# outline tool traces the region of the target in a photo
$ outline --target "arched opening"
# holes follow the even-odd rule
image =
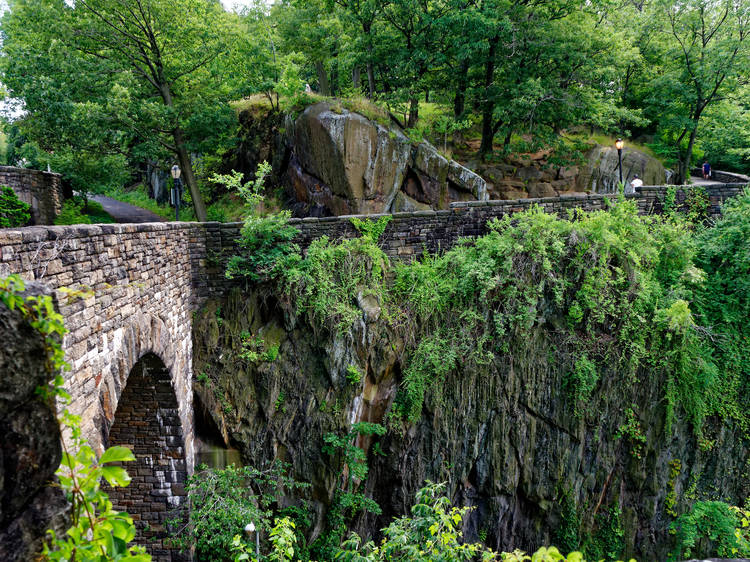
[[[125,465],[132,480],[129,486],[107,490],[115,509],[127,511],[133,518],[138,530],[136,541],[145,546],[155,561],[170,561],[187,559],[168,547],[165,523],[168,513],[181,505],[185,499],[184,485],[187,477],[183,432],[178,411],[177,399],[171,383],[169,371],[157,355],[148,352],[135,364],[128,377],[126,385],[120,397],[113,423],[108,434],[108,446],[119,445],[131,448],[137,460]]]

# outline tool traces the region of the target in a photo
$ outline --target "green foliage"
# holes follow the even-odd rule
[[[378,297],[385,294],[386,270],[390,261],[372,238],[372,234],[383,230],[378,226],[372,226],[373,230],[368,235],[331,244],[327,236],[314,240],[310,245],[305,258],[289,264],[285,271],[286,293],[295,299],[298,313],[308,314],[314,321],[325,324],[338,333],[345,332],[362,313],[359,307],[359,297],[371,295]],[[378,225],[381,221],[375,223],[367,221],[372,225]]]
[[[116,221],[105,211],[101,205],[95,201],[85,201],[81,198],[75,197],[64,201],[61,212],[55,219],[55,225],[89,224],[112,223]]]
[[[621,522],[621,512],[620,508],[615,506],[610,508],[602,508],[596,516],[594,524],[594,529],[582,546],[582,550],[586,557],[592,560],[618,560],[624,549],[625,545],[624,538],[625,534]]]
[[[643,458],[644,451],[647,441],[636,413],[634,409],[635,405],[631,408],[627,408],[625,412],[625,421],[618,429],[614,437],[618,439],[623,438],[627,440],[631,456],[635,459],[639,460]]]
[[[247,332],[243,332],[240,336],[240,350],[237,355],[241,359],[245,360],[249,363],[254,363],[259,361],[270,362],[275,361],[278,356],[279,350],[279,344],[270,345],[266,347],[266,342],[259,336],[254,336]]]
[[[126,470],[113,464],[136,460],[130,450],[120,446],[109,447],[98,460],[92,448],[82,438],[79,417],[71,414],[66,407],[59,415],[61,425],[63,453],[61,464],[56,473],[60,486],[71,505],[70,513],[72,524],[63,537],[58,537],[54,530],[48,530],[49,539],[43,546],[42,559],[62,562],[71,560],[98,561],[148,562],[152,559],[141,546],[127,546],[135,537],[136,531],[132,518],[126,513],[115,511],[106,493],[101,490],[100,483],[103,478],[112,487],[128,486],[130,479]],[[56,401],[65,406],[71,397],[63,388],[64,381],[60,371],[70,368],[65,361],[61,343],[66,332],[62,316],[55,311],[52,298],[47,295],[22,296],[26,284],[16,274],[0,279],[0,300],[11,310],[19,310],[34,329],[44,336],[47,353],[47,371],[56,374],[50,386],[37,389],[37,393],[51,404]]]
[[[290,243],[298,233],[297,229],[288,224],[289,212],[281,212],[275,215],[263,216],[259,215],[259,206],[264,199],[261,193],[266,178],[270,171],[270,166],[264,162],[259,165],[254,181],[242,184],[240,175],[236,172],[231,176],[214,176],[215,181],[221,181],[231,188],[235,188],[244,200],[248,213],[244,223],[238,243],[242,251],[241,255],[233,256],[227,264],[226,276],[231,279],[237,277],[246,277],[252,281],[267,281],[281,276],[298,250],[297,245]]]
[[[417,493],[416,503],[412,508],[412,517],[404,516],[394,520],[383,531],[384,538],[377,546],[371,541],[364,544],[358,535],[352,534],[343,544],[335,559],[350,562],[367,562],[399,560],[421,562],[451,560],[480,560],[487,561],[496,559],[497,554],[478,543],[464,543],[461,531],[464,517],[471,508],[466,507],[460,508],[452,507],[448,498],[444,494],[445,484],[435,484],[429,482]]]
[[[677,503],[676,482],[678,476],[679,476],[682,466],[680,459],[673,459],[669,464],[670,469],[667,487],[668,491],[665,501],[665,511],[676,518],[677,514],[675,507]]]
[[[131,451],[125,447],[115,446],[108,448],[98,460],[93,450],[81,437],[80,419],[66,412],[62,416],[63,426],[70,431],[70,441],[63,439],[63,458],[57,473],[61,488],[72,505],[71,512],[72,525],[61,538],[52,530],[48,531],[50,538],[49,544],[44,544],[44,560],[60,561],[79,560],[93,561],[106,560],[129,562],[149,562],[151,558],[142,546],[127,546],[135,538],[136,530],[132,519],[127,513],[115,511],[106,493],[101,490],[100,483],[103,478],[111,487],[126,486],[130,483],[130,478],[123,467],[111,464],[136,460]]]
[[[342,437],[334,433],[327,433],[324,437],[323,452],[330,455],[341,455],[343,463],[340,473],[342,484],[336,494],[327,514],[327,532],[317,540],[311,549],[318,559],[332,559],[337,550],[346,530],[348,521],[356,514],[363,511],[378,515],[382,511],[377,503],[360,491],[369,471],[366,452],[354,444],[359,436],[380,436],[385,434],[385,429],[381,424],[366,422],[354,423],[349,433]]]
[[[69,399],[69,395],[62,389],[63,381],[60,371],[69,369],[69,365],[64,361],[64,353],[61,346],[62,339],[67,331],[64,324],[62,315],[55,310],[54,303],[51,297],[47,295],[33,295],[25,296],[21,294],[25,289],[25,283],[21,277],[15,274],[4,278],[0,278],[0,300],[11,310],[18,309],[28,321],[31,326],[44,336],[47,353],[46,365],[49,372],[57,373],[53,385],[54,394],[64,400]]]
[[[574,499],[572,495],[572,491],[568,491],[562,497],[559,503],[560,511],[560,521],[555,530],[555,542],[565,551],[571,552],[576,550],[580,545],[579,531],[581,526],[581,519]]]
[[[738,406],[750,402],[750,327],[746,321],[750,316],[750,250],[746,241],[750,238],[750,189],[746,189],[742,194],[725,203],[723,215],[712,228],[706,229],[698,234],[696,244],[699,249],[695,264],[705,272],[706,280],[695,293],[695,312],[696,322],[713,337],[713,360],[719,367],[716,385],[711,389],[711,400],[716,411],[739,422],[746,432],[750,431],[750,421],[745,408]]]
[[[349,384],[356,385],[361,381],[362,375],[359,369],[354,365],[348,365],[346,372],[346,378]]]
[[[293,559],[294,557],[297,539],[295,535],[296,524],[288,517],[279,518],[274,520],[274,526],[270,529],[269,537],[272,547],[268,557],[271,562],[285,562]]]
[[[716,556],[730,558],[737,558],[750,555],[750,542],[748,542],[748,512],[718,501],[699,501],[694,504],[689,512],[682,515],[670,526],[670,530],[675,536],[675,549],[672,555],[678,559],[694,557],[705,557]]]
[[[7,228],[18,227],[27,225],[31,218],[30,210],[31,206],[20,200],[12,189],[7,186],[0,186],[0,228]]]
[[[245,528],[247,523],[253,522],[258,532],[272,530],[272,516],[280,510],[280,502],[283,497],[308,485],[295,481],[286,474],[286,465],[277,462],[263,469],[230,466],[225,469],[210,469],[203,465],[198,467],[186,484],[188,499],[183,512],[176,514],[169,522],[174,545],[186,550],[193,546],[199,559],[209,561],[223,561],[233,559],[234,536]]]
[[[573,398],[575,405],[574,413],[578,416],[582,415],[582,409],[588,402],[594,390],[599,379],[597,367],[584,353],[577,358],[572,371],[568,375],[566,381],[566,385]]]
[[[374,243],[376,243],[385,230],[392,219],[392,215],[384,215],[376,220],[366,219],[361,219],[357,217],[352,217],[350,220],[352,224],[363,237]]]

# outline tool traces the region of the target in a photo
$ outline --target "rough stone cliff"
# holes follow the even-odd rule
[[[41,549],[42,540],[48,527],[59,530],[66,522],[67,503],[61,490],[50,485],[61,459],[60,432],[53,404],[43,401],[35,392],[37,387],[48,383],[53,376],[46,366],[47,354],[43,336],[31,327],[18,310],[11,311],[0,301],[0,333],[4,339],[0,351],[0,560],[8,562],[32,560]],[[36,294],[43,291],[43,285],[35,285],[28,290]]]
[[[411,426],[387,421],[405,363],[404,343],[387,322],[376,298],[360,297],[361,318],[344,334],[335,334],[311,324],[269,293],[233,290],[224,299],[209,301],[194,321],[194,372],[200,374],[195,393],[227,445],[238,448],[245,463],[259,465],[275,457],[291,463],[293,477],[313,484],[308,492],[314,524],[306,531],[311,537],[319,533],[338,482],[341,460],[322,453],[324,433],[345,434],[354,421],[371,421],[390,426],[385,437],[359,439],[357,444],[367,450],[370,472],[365,488],[384,510],[381,516],[361,516],[353,526],[357,531],[376,535],[392,516],[407,513],[417,489],[427,480],[448,482],[451,498],[456,504],[474,506],[464,530],[467,539],[485,538],[487,544],[498,549],[531,548],[560,541],[568,533],[583,530],[596,534],[610,523],[623,531],[627,553],[641,560],[664,560],[670,544],[668,530],[672,497],[676,499],[675,510],[685,507],[689,497],[710,497],[739,503],[750,494],[748,445],[736,428],[708,419],[700,445],[691,424],[678,420],[668,438],[665,434],[664,382],[643,371],[634,379],[626,379],[612,369],[605,371],[583,415],[577,417],[562,381],[576,359],[552,306],[525,341],[510,341],[508,351],[482,366],[469,361],[428,391],[420,420]],[[278,357],[252,363],[238,359],[242,332],[262,338],[266,347],[278,346]],[[640,459],[628,439],[615,437],[631,406],[636,413],[646,439]],[[353,364],[365,375],[354,385],[348,381],[345,372]]]

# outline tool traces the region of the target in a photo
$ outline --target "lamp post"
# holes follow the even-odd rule
[[[245,534],[248,540],[249,540],[252,534],[255,533],[256,541],[256,560],[259,560],[259,533],[257,532],[253,522],[249,522],[244,528]]]
[[[617,150],[618,154],[619,179],[619,184],[623,184],[622,156],[622,151],[624,144],[623,140],[619,137],[615,142],[615,146]]]
[[[182,195],[182,190],[180,174],[181,176],[181,170],[179,166],[175,164],[171,169],[171,175],[173,179],[172,196],[172,201],[175,207],[176,221],[179,221],[179,208]]]

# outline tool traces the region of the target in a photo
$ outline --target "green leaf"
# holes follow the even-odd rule
[[[123,462],[136,460],[131,450],[125,447],[119,446],[112,446],[106,450],[99,460],[100,465],[112,462]]]
[[[124,468],[115,466],[110,466],[101,468],[102,475],[111,486],[119,486],[123,487],[128,486],[131,480],[127,472]]]

